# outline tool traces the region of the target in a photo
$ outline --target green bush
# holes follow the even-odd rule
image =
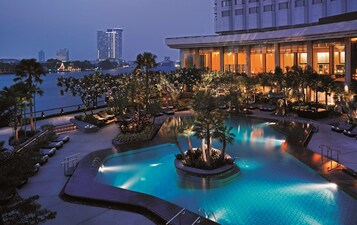
[[[202,150],[198,148],[198,149],[193,151],[189,150],[187,151],[186,158],[181,162],[186,166],[201,169],[210,170],[218,168],[224,165],[225,163],[224,161],[220,160],[220,152],[216,151],[212,151],[211,154],[211,166],[207,166],[203,160],[202,157]]]
[[[135,133],[128,133],[130,132],[124,133],[119,133],[116,138],[116,142],[117,141],[121,143],[128,143],[137,142],[141,141],[148,140],[152,137],[152,135],[155,130],[155,125],[151,124],[147,124],[144,128],[144,129],[139,132]]]

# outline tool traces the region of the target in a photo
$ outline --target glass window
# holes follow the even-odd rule
[[[229,0],[224,0],[226,1],[222,1],[221,5],[223,6],[221,7],[230,6],[231,6],[231,1]]]
[[[245,0],[235,0],[235,5],[240,4],[245,4]]]
[[[288,44],[280,44],[280,67],[284,70],[288,68],[286,67],[290,68],[295,65],[297,65],[304,68],[307,64],[307,45],[304,43],[290,43]]]
[[[351,65],[352,79],[357,81],[357,36],[356,38],[352,38],[351,41]]]
[[[305,0],[296,0],[295,3],[295,7],[301,7],[305,6]]]
[[[195,54],[193,50],[184,50],[182,51],[183,57],[183,66],[186,68],[191,68],[195,66]]]
[[[235,11],[235,15],[243,15],[244,13],[244,9],[242,8],[240,9],[236,9]]]
[[[274,11],[273,10],[273,5],[264,5],[264,9],[263,7],[264,12]]]
[[[345,73],[345,47],[344,43],[340,42],[336,42],[334,46],[334,61],[333,59],[334,67],[334,73],[336,78],[343,78]]]
[[[312,0],[312,4],[319,4],[323,2],[323,0]]]
[[[215,70],[219,71],[220,69],[220,55],[219,50],[211,49],[203,49],[199,51],[200,59],[200,64],[199,68],[207,68],[210,70]]]
[[[222,17],[229,17],[231,12],[230,10],[224,10],[226,11],[222,11]]]
[[[288,9],[288,2],[282,2],[284,3],[279,3],[279,10]]]
[[[259,12],[258,7],[253,7],[249,8],[249,14],[254,14]]]
[[[330,59],[329,61],[330,55],[330,48],[329,43],[314,43],[313,46],[313,68],[317,73],[322,74],[330,74],[331,71],[329,70],[330,66]]]

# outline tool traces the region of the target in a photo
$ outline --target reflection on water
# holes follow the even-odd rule
[[[218,188],[229,185],[230,183],[235,181],[239,178],[240,172],[237,166],[232,169],[222,174],[210,176],[204,176],[206,177],[191,174],[181,170],[176,170],[177,174],[179,175],[177,179],[178,184],[180,188],[185,189],[195,189],[204,190]]]

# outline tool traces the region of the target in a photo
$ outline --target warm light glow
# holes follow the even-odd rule
[[[357,38],[351,38],[351,40],[352,42],[357,41]]]

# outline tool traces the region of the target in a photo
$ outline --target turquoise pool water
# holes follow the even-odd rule
[[[270,127],[268,123],[264,123],[253,120],[238,121],[234,118],[226,122],[235,128],[233,130],[236,136],[235,142],[227,147],[227,152],[234,157],[239,157],[236,162],[242,170],[240,175],[227,178],[208,179],[178,175],[173,164],[174,155],[179,152],[177,147],[172,144],[167,144],[110,155],[104,162],[96,177],[96,181],[110,185],[152,195],[186,208],[194,212],[201,208],[213,211],[217,218],[217,222],[224,224],[331,224],[357,224],[357,201],[338,189],[335,185],[328,182],[322,178],[315,172],[285,152],[284,136]],[[185,137],[180,137],[183,149],[188,148]],[[214,147],[220,148],[222,144],[215,142]],[[199,146],[198,140],[193,140],[193,145]]]

